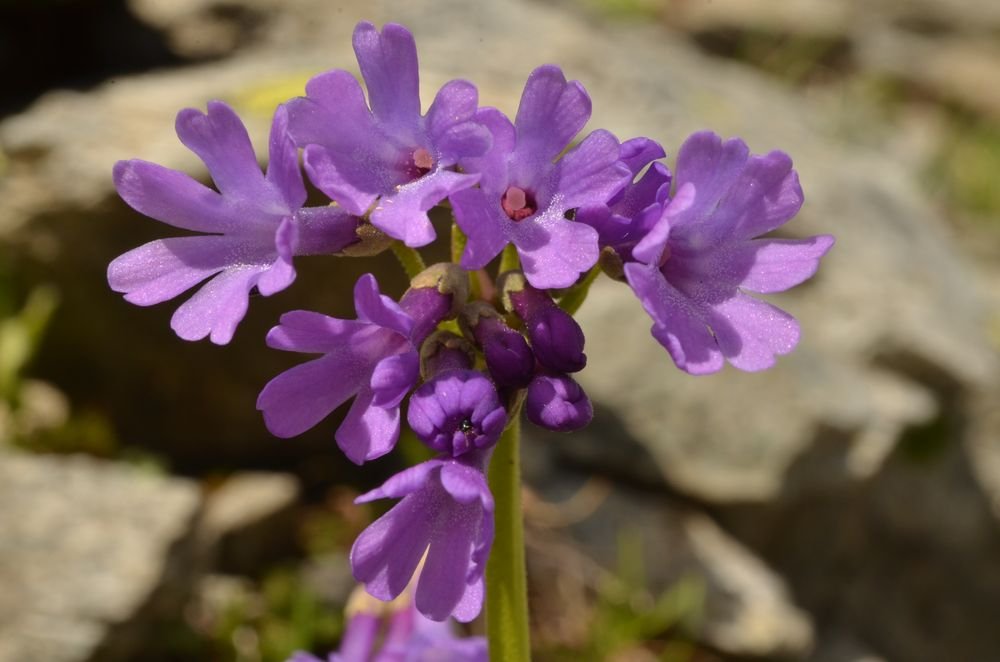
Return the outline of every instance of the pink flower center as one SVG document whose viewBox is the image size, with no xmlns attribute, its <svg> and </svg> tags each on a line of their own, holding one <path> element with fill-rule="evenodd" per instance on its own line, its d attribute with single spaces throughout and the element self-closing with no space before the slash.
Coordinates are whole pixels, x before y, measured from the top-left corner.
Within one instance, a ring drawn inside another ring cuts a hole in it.
<svg viewBox="0 0 1000 662">
<path fill-rule="evenodd" d="M 430 151 L 423 147 L 419 147 L 412 152 L 409 163 L 404 164 L 404 168 L 411 181 L 420 178 L 432 170 L 435 165 L 434 157 Z"/>
<path fill-rule="evenodd" d="M 503 195 L 501 201 L 501 206 L 508 217 L 515 221 L 520 221 L 534 214 L 537 210 L 537 206 L 532 194 L 516 186 L 510 186 Z"/>
</svg>

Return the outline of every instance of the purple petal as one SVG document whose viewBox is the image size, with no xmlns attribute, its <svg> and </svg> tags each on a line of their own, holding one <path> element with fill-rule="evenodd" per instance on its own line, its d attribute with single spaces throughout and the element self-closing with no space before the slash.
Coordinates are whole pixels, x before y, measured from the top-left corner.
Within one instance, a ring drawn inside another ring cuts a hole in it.
<svg viewBox="0 0 1000 662">
<path fill-rule="evenodd" d="M 442 467 L 440 477 L 441 484 L 445 491 L 457 502 L 463 504 L 469 504 L 478 501 L 480 505 L 490 504 L 492 508 L 492 497 L 487 486 L 483 472 L 475 468 L 456 462 L 445 462 Z"/>
<path fill-rule="evenodd" d="M 482 611 L 485 593 L 484 581 L 481 577 L 466 586 L 464 594 L 459 602 L 452 611 L 452 615 L 458 622 L 467 623 L 475 619 Z M 454 642 L 449 645 L 458 653 L 463 656 L 455 659 L 470 662 L 477 660 L 483 662 L 488 662 L 486 643 L 484 639 L 473 642 L 470 638 Z"/>
<path fill-rule="evenodd" d="M 740 283 L 741 287 L 758 293 L 771 293 L 784 291 L 801 283 L 813 276 L 818 268 L 820 259 L 834 245 L 834 237 L 827 235 L 821 235 L 802 240 L 755 240 L 745 244 L 753 253 L 753 262 L 749 271 Z"/>
<path fill-rule="evenodd" d="M 599 254 L 597 231 L 588 225 L 567 220 L 560 213 L 541 217 L 536 217 L 513 225 L 512 238 L 518 250 L 526 278 L 532 286 L 541 289 L 569 287 L 575 283 L 578 277 L 596 264 Z"/>
<path fill-rule="evenodd" d="M 430 541 L 434 512 L 426 500 L 415 494 L 404 499 L 363 531 L 355 541 L 350 554 L 351 567 L 355 579 L 363 584 L 371 595 L 382 600 L 394 600 L 408 585 Z"/>
<path fill-rule="evenodd" d="M 297 146 L 288 132 L 288 109 L 283 105 L 276 109 L 272 123 L 269 142 L 269 157 L 266 176 L 267 181 L 281 194 L 289 209 L 297 209 L 305 203 L 307 195 L 299 163 Z"/>
<path fill-rule="evenodd" d="M 477 157 L 483 155 L 492 146 L 492 135 L 488 127 L 477 121 L 471 121 L 476 113 L 478 101 L 478 92 L 473 84 L 462 80 L 454 80 L 445 84 L 439 91 L 426 116 L 426 130 L 442 165 L 450 165 L 465 157 Z"/>
<path fill-rule="evenodd" d="M 415 350 L 391 356 L 384 359 L 377 364 L 372 374 L 370 385 L 374 395 L 373 404 L 385 408 L 391 408 L 398 407 L 402 400 L 413 388 L 419 378 L 420 368 L 419 354 Z"/>
<path fill-rule="evenodd" d="M 204 114 L 195 109 L 184 109 L 177 114 L 176 131 L 182 142 L 202 159 L 222 195 L 249 200 L 266 202 L 267 198 L 262 194 L 267 188 L 246 128 L 233 110 L 219 100 L 208 103 L 208 113 Z"/>
<path fill-rule="evenodd" d="M 263 414 L 267 429 L 277 437 L 286 438 L 296 436 L 312 428 L 360 390 L 365 384 L 364 373 L 356 358 L 348 351 L 340 351 L 296 366 L 280 374 L 265 385 L 258 398 L 256 406 Z"/>
<path fill-rule="evenodd" d="M 569 432 L 581 429 L 590 423 L 593 417 L 593 409 L 589 398 L 577 382 L 567 375 L 550 375 L 540 374 L 529 384 L 525 404 L 526 417 L 533 423 L 544 428 L 561 432 Z"/>
<path fill-rule="evenodd" d="M 402 498 L 422 488 L 428 481 L 431 473 L 443 465 L 445 461 L 436 459 L 423 462 L 408 468 L 396 474 L 387 480 L 383 485 L 356 498 L 355 503 L 359 504 L 385 498 Z"/>
<path fill-rule="evenodd" d="M 329 353 L 339 351 L 352 351 L 357 346 L 365 343 L 367 337 L 379 332 L 377 328 L 363 322 L 333 318 L 315 312 L 299 310 L 286 313 L 281 316 L 279 325 L 271 329 L 266 340 L 268 346 L 275 349 L 307 353 Z"/>
<path fill-rule="evenodd" d="M 355 159 L 350 153 L 332 150 L 318 144 L 310 144 L 305 148 L 304 155 L 305 168 L 313 184 L 328 196 L 353 214 L 363 216 L 384 188 L 393 184 L 386 181 L 383 169 L 371 167 L 371 163 L 366 159 Z"/>
<path fill-rule="evenodd" d="M 370 216 L 372 224 L 387 234 L 404 242 L 407 246 L 416 247 L 427 245 L 435 239 L 436 235 L 427 213 L 432 208 L 451 194 L 458 191 L 472 187 L 479 181 L 479 175 L 467 175 L 440 169 L 398 188 L 395 194 L 383 197 Z"/>
<path fill-rule="evenodd" d="M 678 215 L 675 224 L 677 240 L 685 245 L 702 247 L 749 239 L 770 231 L 782 225 L 796 214 L 802 203 L 802 191 L 789 157 L 781 152 L 772 152 L 765 156 L 749 156 L 749 150 L 743 140 L 735 139 L 724 142 L 715 134 L 705 132 L 693 134 L 679 150 L 676 177 L 678 186 L 691 182 L 695 188 L 695 201 L 686 213 Z"/>
<path fill-rule="evenodd" d="M 415 605 L 420 612 L 432 620 L 442 621 L 450 616 L 462 599 L 467 587 L 467 578 L 478 508 L 446 504 L 444 508 L 453 508 L 455 513 L 437 513 L 447 521 L 447 527 L 436 531 L 436 537 L 431 542 L 418 583 L 415 598 Z"/>
<path fill-rule="evenodd" d="M 654 267 L 635 263 L 625 264 L 625 276 L 647 313 L 653 320 L 652 334 L 669 353 L 678 367 L 692 374 L 704 374 L 716 372 L 722 368 L 725 360 L 709 327 L 706 311 L 698 307 L 666 280 L 662 273 Z"/>
<path fill-rule="evenodd" d="M 440 165 L 449 166 L 454 164 L 464 157 L 477 157 L 485 154 L 491 147 L 493 138 L 492 133 L 480 123 L 469 121 L 460 124 L 456 124 L 438 138 L 435 143 Z"/>
<path fill-rule="evenodd" d="M 344 661 L 368 661 L 374 651 L 381 626 L 380 617 L 376 614 L 361 612 L 355 612 L 348 619 L 338 652 Z"/>
<path fill-rule="evenodd" d="M 358 393 L 347 415 L 335 435 L 338 446 L 352 462 L 359 465 L 365 462 L 382 456 L 391 451 L 398 439 L 400 427 L 400 413 L 398 407 L 384 408 L 373 404 L 374 394 L 366 384 Z"/>
<path fill-rule="evenodd" d="M 629 169 L 634 177 L 648 164 L 657 159 L 665 157 L 665 152 L 661 145 L 655 141 L 644 137 L 638 137 L 622 143 L 619 158 Z"/>
<path fill-rule="evenodd" d="M 292 262 L 298 243 L 298 226 L 291 217 L 285 217 L 281 222 L 275 234 L 275 246 L 278 254 L 277 259 L 268 270 L 263 273 L 257 283 L 258 291 L 264 296 L 269 296 L 288 287 L 294 281 L 296 274 Z"/>
<path fill-rule="evenodd" d="M 362 89 L 354 75 L 344 70 L 332 70 L 315 76 L 306 85 L 306 97 L 295 98 L 287 103 L 289 118 L 289 133 L 301 148 L 313 143 L 336 149 L 348 149 L 366 140 L 374 131 L 374 121 L 367 106 Z"/>
<path fill-rule="evenodd" d="M 696 195 L 694 184 L 684 183 L 677 194 L 663 209 L 658 220 L 654 222 L 650 230 L 632 250 L 632 255 L 636 260 L 656 266 L 660 261 L 670 236 L 671 230 L 676 219 L 691 207 Z"/>
<path fill-rule="evenodd" d="M 149 242 L 118 257 L 108 267 L 108 283 L 114 291 L 124 293 L 127 301 L 136 305 L 147 306 L 171 299 L 229 266 L 240 242 L 229 237 L 217 236 L 198 236 L 170 238 Z"/>
<path fill-rule="evenodd" d="M 561 197 L 559 208 L 563 210 L 589 205 L 605 204 L 633 178 L 627 166 L 618 160 L 619 146 L 617 139 L 610 132 L 599 130 L 591 133 L 577 146 L 566 154 L 557 164 L 558 180 L 557 190 Z"/>
<path fill-rule="evenodd" d="M 475 121 L 490 130 L 492 147 L 481 157 L 467 157 L 460 160 L 459 164 L 465 172 L 480 173 L 482 177 L 480 183 L 483 190 L 499 195 L 506 189 L 508 182 L 508 161 L 516 143 L 516 132 L 514 126 L 502 112 L 494 108 L 487 107 L 477 110 Z"/>
<path fill-rule="evenodd" d="M 473 270 L 482 268 L 501 252 L 508 242 L 504 229 L 504 220 L 497 215 L 498 206 L 489 202 L 482 189 L 467 189 L 454 193 L 450 197 L 456 221 L 468 239 L 460 264 L 464 269 Z"/>
<path fill-rule="evenodd" d="M 420 115 L 419 82 L 416 46 L 412 34 L 403 26 L 391 23 L 384 26 L 381 35 L 372 23 L 360 22 L 354 30 L 353 45 L 366 86 L 372 111 L 379 120 L 386 123 L 413 124 Z"/>
<path fill-rule="evenodd" d="M 554 65 L 544 65 L 537 68 L 529 75 L 520 102 L 515 122 L 517 131 L 516 160 L 520 163 L 530 162 L 536 165 L 532 170 L 538 170 L 540 165 L 552 162 L 580 131 L 589 119 L 591 112 L 591 102 L 582 85 L 577 81 L 567 82 L 561 70 Z"/>
<path fill-rule="evenodd" d="M 364 274 L 358 280 L 354 289 L 354 299 L 358 320 L 366 322 L 395 331 L 405 337 L 409 337 L 413 327 L 413 319 L 392 299 L 380 293 L 376 279 L 372 274 Z"/>
<path fill-rule="evenodd" d="M 194 341 L 208 336 L 213 344 L 224 345 L 231 340 L 236 327 L 246 314 L 250 290 L 256 285 L 261 273 L 267 269 L 269 265 L 247 265 L 227 269 L 210 280 L 193 296 L 176 310 L 171 320 L 171 327 L 182 339 Z"/>
<path fill-rule="evenodd" d="M 747 371 L 758 371 L 774 366 L 776 355 L 783 355 L 792 351 L 800 338 L 799 327 L 794 318 L 771 304 L 737 292 L 732 298 L 712 305 L 711 325 L 720 349 L 730 363 L 736 368 Z"/>
<path fill-rule="evenodd" d="M 196 181 L 187 174 L 145 161 L 135 159 L 116 162 L 113 172 L 113 179 L 117 192 L 127 204 L 140 213 L 176 227 L 195 231 L 217 233 L 239 228 L 245 222 L 243 210 L 223 198 L 220 194 Z"/>
</svg>

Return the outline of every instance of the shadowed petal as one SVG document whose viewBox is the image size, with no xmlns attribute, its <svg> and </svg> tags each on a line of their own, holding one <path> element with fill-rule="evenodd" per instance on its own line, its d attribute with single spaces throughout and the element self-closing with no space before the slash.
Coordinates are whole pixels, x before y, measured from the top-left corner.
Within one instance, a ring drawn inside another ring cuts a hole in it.
<svg viewBox="0 0 1000 662">
<path fill-rule="evenodd" d="M 358 320 L 371 323 L 381 327 L 395 331 L 403 336 L 408 338 L 413 327 L 413 319 L 392 299 L 380 293 L 376 279 L 372 274 L 364 274 L 358 280 L 354 289 L 354 299 Z"/>
<path fill-rule="evenodd" d="M 404 242 L 407 246 L 416 247 L 425 246 L 433 241 L 437 236 L 426 212 L 454 192 L 474 186 L 479 181 L 479 175 L 467 175 L 444 170 L 438 170 L 399 188 L 395 194 L 382 198 L 370 216 L 372 224 L 387 234 Z"/>
<path fill-rule="evenodd" d="M 415 596 L 415 605 L 420 612 L 432 620 L 442 621 L 449 617 L 462 598 L 467 588 L 467 578 L 478 509 L 449 504 L 444 507 L 454 510 L 447 519 L 447 531 L 439 532 L 440 538 L 432 540 L 420 576 Z"/>
<path fill-rule="evenodd" d="M 800 336 L 798 323 L 790 315 L 768 303 L 738 292 L 728 300 L 712 305 L 713 312 L 710 321 L 721 351 L 734 367 L 747 371 L 758 371 L 774 366 L 776 355 L 785 355 L 793 350 Z"/>
<path fill-rule="evenodd" d="M 487 128 L 491 135 L 491 147 L 482 157 L 466 157 L 460 160 L 459 164 L 464 171 L 481 174 L 480 187 L 485 191 L 499 195 L 506 189 L 508 182 L 508 160 L 515 144 L 516 134 L 514 126 L 502 112 L 494 108 L 487 107 L 478 110 L 475 117 L 476 122 Z"/>
<path fill-rule="evenodd" d="M 297 252 L 298 238 L 298 226 L 291 217 L 285 217 L 278 226 L 275 235 L 275 246 L 277 253 L 277 259 L 268 270 L 263 273 L 257 283 L 258 291 L 264 296 L 268 296 L 285 289 L 293 282 L 296 276 L 292 261 L 294 256 Z"/>
<path fill-rule="evenodd" d="M 429 479 L 430 473 L 444 464 L 444 460 L 430 460 L 408 468 L 396 474 L 387 480 L 383 485 L 356 498 L 355 503 L 359 504 L 385 498 L 402 498 L 420 489 Z"/>
<path fill-rule="evenodd" d="M 352 462 L 359 465 L 365 462 L 382 456 L 391 451 L 398 439 L 400 427 L 400 413 L 398 407 L 384 408 L 373 404 L 374 394 L 366 384 L 358 393 L 347 415 L 335 435 L 338 446 Z"/>
<path fill-rule="evenodd" d="M 312 183 L 324 193 L 351 213 L 359 216 L 365 213 L 386 186 L 392 186 L 392 181 L 384 168 L 365 159 L 358 160 L 348 153 L 333 150 L 317 144 L 309 144 L 304 151 L 304 162 L 306 171 Z"/>
<path fill-rule="evenodd" d="M 276 108 L 269 139 L 269 157 L 266 176 L 267 181 L 281 194 L 289 209 L 297 209 L 305 203 L 307 196 L 299 163 L 297 147 L 288 131 L 288 109 L 283 105 Z"/>
<path fill-rule="evenodd" d="M 504 232 L 504 219 L 498 216 L 496 206 L 488 201 L 483 189 L 467 189 L 454 193 L 450 197 L 456 221 L 462 231 L 467 235 L 468 239 L 460 264 L 464 269 L 471 270 L 482 268 L 500 253 L 509 240 Z"/>
<path fill-rule="evenodd" d="M 350 351 L 355 343 L 361 344 L 365 342 L 367 336 L 378 333 L 378 329 L 369 324 L 353 320 L 345 320 L 334 318 L 315 312 L 299 310 L 286 313 L 281 316 L 279 325 L 272 328 L 267 336 L 266 342 L 269 347 L 282 350 L 309 353 L 327 353 L 346 350 Z"/>
<path fill-rule="evenodd" d="M 599 130 L 591 133 L 576 147 L 567 153 L 557 164 L 558 180 L 558 191 L 561 197 L 559 206 L 561 210 L 576 208 L 581 206 L 605 204 L 632 179 L 632 174 L 626 165 L 618 160 L 619 146 L 617 139 L 610 132 Z"/>
<path fill-rule="evenodd" d="M 377 364 L 371 378 L 370 385 L 374 395 L 373 404 L 386 408 L 397 408 L 403 399 L 419 380 L 420 367 L 419 354 L 415 351 L 410 351 L 385 358 Z"/>
<path fill-rule="evenodd" d="M 429 544 L 432 531 L 431 521 L 435 514 L 431 504 L 416 494 L 404 499 L 385 514 L 370 525 L 359 535 L 351 549 L 350 558 L 353 575 L 358 582 L 363 583 L 371 595 L 382 600 L 391 600 L 397 597 L 408 585 Z"/>
<path fill-rule="evenodd" d="M 298 231 L 296 255 L 317 255 L 338 253 L 358 240 L 356 231 L 362 219 L 337 206 L 325 206 L 303 208 L 296 211 L 294 217 L 298 224 Z"/>
</svg>

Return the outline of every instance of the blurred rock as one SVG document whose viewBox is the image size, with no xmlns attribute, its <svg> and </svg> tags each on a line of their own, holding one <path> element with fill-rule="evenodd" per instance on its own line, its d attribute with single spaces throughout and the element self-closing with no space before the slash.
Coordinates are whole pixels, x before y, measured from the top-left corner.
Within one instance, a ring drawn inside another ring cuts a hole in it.
<svg viewBox="0 0 1000 662">
<path fill-rule="evenodd" d="M 255 472 L 244 472 L 228 477 L 222 485 L 208 494 L 203 517 L 198 526 L 198 540 L 210 557 L 210 566 L 214 571 L 234 574 L 255 575 L 266 565 L 296 550 L 297 508 L 299 504 L 299 486 L 296 477 L 286 474 Z"/>
<path fill-rule="evenodd" d="M 48 662 L 118 661 L 141 649 L 145 629 L 155 614 L 177 610 L 192 579 L 193 525 L 201 510 L 198 486 L 187 480 L 157 476 L 129 467 L 78 457 L 30 456 L 0 451 L 0 587 L 0 661 L 44 660 Z"/>
</svg>

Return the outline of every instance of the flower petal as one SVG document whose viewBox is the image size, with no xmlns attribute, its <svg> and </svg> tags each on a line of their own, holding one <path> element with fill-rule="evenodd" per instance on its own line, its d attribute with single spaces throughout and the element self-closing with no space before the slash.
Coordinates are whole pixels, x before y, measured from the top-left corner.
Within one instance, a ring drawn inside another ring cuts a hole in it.
<svg viewBox="0 0 1000 662">
<path fill-rule="evenodd" d="M 785 291 L 803 282 L 813 276 L 818 268 L 820 260 L 833 245 L 835 240 L 831 235 L 821 235 L 801 240 L 764 239 L 751 241 L 746 244 L 753 252 L 753 263 L 745 277 L 740 281 L 740 286 L 754 292 L 763 293 L 771 293 Z"/>
<path fill-rule="evenodd" d="M 419 83 L 416 45 L 412 34 L 403 26 L 391 23 L 384 25 L 381 35 L 372 23 L 360 22 L 354 30 L 353 45 L 368 92 L 370 106 L 375 116 L 382 122 L 407 125 L 415 123 L 420 115 Z"/>
<path fill-rule="evenodd" d="M 268 189 L 264 184 L 264 176 L 260 168 L 248 134 L 244 125 L 232 108 L 220 101 L 213 101 L 208 103 L 208 113 L 204 114 L 194 108 L 184 109 L 177 114 L 176 131 L 182 142 L 202 159 L 222 195 L 248 200 L 259 201 L 264 204 L 270 201 L 265 193 Z"/>
<path fill-rule="evenodd" d="M 467 585 L 462 598 L 452 611 L 452 616 L 458 621 L 464 623 L 471 622 L 481 613 L 485 595 L 485 581 L 481 577 Z M 454 649 L 454 654 L 462 656 L 455 659 L 483 662 L 487 662 L 488 658 L 485 640 L 475 641 L 470 638 L 449 643 L 450 648 Z"/>
<path fill-rule="evenodd" d="M 140 213 L 175 227 L 201 232 L 220 233 L 238 228 L 245 222 L 243 209 L 222 197 L 219 193 L 203 185 L 184 173 L 142 160 L 134 159 L 116 162 L 113 171 L 113 179 L 117 192 L 127 204 Z"/>
<path fill-rule="evenodd" d="M 281 316 L 279 325 L 272 328 L 267 336 L 266 343 L 269 347 L 280 350 L 307 353 L 329 353 L 339 351 L 350 351 L 355 353 L 356 347 L 367 343 L 372 335 L 379 332 L 377 328 L 364 322 L 334 318 L 311 311 L 298 310 L 286 313 Z"/>
<path fill-rule="evenodd" d="M 567 82 L 560 68 L 553 65 L 544 65 L 537 68 L 530 74 L 523 91 L 515 121 L 517 132 L 517 142 L 514 160 L 520 163 L 533 163 L 531 170 L 539 170 L 542 164 L 551 163 L 581 130 L 591 116 L 591 101 L 582 85 L 577 81 Z"/>
<path fill-rule="evenodd" d="M 632 179 L 632 174 L 626 165 L 618 160 L 620 148 L 617 140 L 609 131 L 597 130 L 588 135 L 581 143 L 567 153 L 557 164 L 558 181 L 557 190 L 561 200 L 558 206 L 562 211 L 582 206 L 605 204 Z"/>
<path fill-rule="evenodd" d="M 318 144 L 333 149 L 351 150 L 354 146 L 367 140 L 374 132 L 374 121 L 368 108 L 360 85 L 354 75 L 344 70 L 331 70 L 315 76 L 307 83 L 306 90 L 307 97 L 300 97 L 287 102 L 289 121 L 288 129 L 297 145 L 304 147 L 311 144 Z"/>
<path fill-rule="evenodd" d="M 269 156 L 266 179 L 282 196 L 291 211 L 305 204 L 307 195 L 299 162 L 297 146 L 288 131 L 288 108 L 283 104 L 276 109 L 272 123 L 269 142 Z"/>
<path fill-rule="evenodd" d="M 785 312 L 768 303 L 741 293 L 736 293 L 732 298 L 712 305 L 711 325 L 719 346 L 728 361 L 736 368 L 747 371 L 758 371 L 774 366 L 776 355 L 783 355 L 792 351 L 800 338 L 799 326 L 795 319 Z"/>
<path fill-rule="evenodd" d="M 658 159 L 665 157 L 665 152 L 662 146 L 655 141 L 644 137 L 637 137 L 622 143 L 619 158 L 629 169 L 634 177 L 648 164 Z"/>
<path fill-rule="evenodd" d="M 392 299 L 380 293 L 376 279 L 372 274 L 363 274 L 356 283 L 354 290 L 354 299 L 358 320 L 366 322 L 395 331 L 408 339 L 413 327 L 413 319 Z"/>
<path fill-rule="evenodd" d="M 445 84 L 438 92 L 426 115 L 426 128 L 428 135 L 436 145 L 456 125 L 467 123 L 476 114 L 478 102 L 478 92 L 474 84 L 464 80 L 452 80 Z"/>
<path fill-rule="evenodd" d="M 434 511 L 430 504 L 417 493 L 404 499 L 365 529 L 357 538 L 351 549 L 350 559 L 353 575 L 358 582 L 363 583 L 370 594 L 381 600 L 391 600 L 400 595 L 409 583 L 430 541 Z"/>
<path fill-rule="evenodd" d="M 466 590 L 469 565 L 479 508 L 445 502 L 436 515 L 448 524 L 435 531 L 436 535 L 431 541 L 418 583 L 415 595 L 415 605 L 420 612 L 432 620 L 442 621 L 449 617 L 460 602 Z"/>
<path fill-rule="evenodd" d="M 475 121 L 488 129 L 491 135 L 491 147 L 482 157 L 466 157 L 460 160 L 459 164 L 465 172 L 481 174 L 480 186 L 483 190 L 499 195 L 506 190 L 508 182 L 508 161 L 516 141 L 516 132 L 514 126 L 502 112 L 494 108 L 486 107 L 478 110 L 475 116 Z"/>
<path fill-rule="evenodd" d="M 296 274 L 292 261 L 298 245 L 298 226 L 291 217 L 284 217 L 277 229 L 275 235 L 275 246 L 277 253 L 277 258 L 270 268 L 263 273 L 257 283 L 257 288 L 261 295 L 268 296 L 285 289 L 295 280 Z"/>
<path fill-rule="evenodd" d="M 256 406 L 263 414 L 267 429 L 277 437 L 284 438 L 296 436 L 312 428 L 359 391 L 365 383 L 365 375 L 357 359 L 348 351 L 339 351 L 296 366 L 280 374 L 267 383 L 259 395 Z"/>
<path fill-rule="evenodd" d="M 376 365 L 370 381 L 370 386 L 374 394 L 373 404 L 380 407 L 389 408 L 398 407 L 402 400 L 413 388 L 419 379 L 420 367 L 419 354 L 413 350 L 385 358 Z"/>
<path fill-rule="evenodd" d="M 466 189 L 452 194 L 449 198 L 452 204 L 456 222 L 468 238 L 461 260 L 461 266 L 468 271 L 482 268 L 498 255 L 509 242 L 504 230 L 505 221 L 498 213 L 499 204 L 491 204 L 486 197 L 483 189 Z"/>
<path fill-rule="evenodd" d="M 249 264 L 227 269 L 213 278 L 176 310 L 171 320 L 171 327 L 182 339 L 196 341 L 208 336 L 213 344 L 224 345 L 231 340 L 236 327 L 246 314 L 250 290 L 256 285 L 261 273 L 271 266 L 266 264 Z"/>
<path fill-rule="evenodd" d="M 410 467 L 389 478 L 383 485 L 360 496 L 355 499 L 356 504 L 366 503 L 383 498 L 401 498 L 413 493 L 420 489 L 427 483 L 432 472 L 444 464 L 444 460 L 432 459 Z"/>
<path fill-rule="evenodd" d="M 368 158 L 355 158 L 350 153 L 328 148 L 322 145 L 310 144 L 305 148 L 304 155 L 305 168 L 311 182 L 324 193 L 351 213 L 359 216 L 365 213 L 386 186 L 387 173 L 384 168 L 372 163 Z"/>
<path fill-rule="evenodd" d="M 454 192 L 472 187 L 479 181 L 479 175 L 468 175 L 439 169 L 398 188 L 396 193 L 382 198 L 370 215 L 371 223 L 390 236 L 402 240 L 407 246 L 416 247 L 425 246 L 433 241 L 436 235 L 427 213 L 432 208 Z"/>
<path fill-rule="evenodd" d="M 338 446 L 352 462 L 359 465 L 390 452 L 398 440 L 400 428 L 400 413 L 398 407 L 384 408 L 373 404 L 374 395 L 367 383 L 358 393 L 347 415 L 335 435 Z"/>
<path fill-rule="evenodd" d="M 653 320 L 652 334 L 668 352 L 678 367 L 692 374 L 706 374 L 719 371 L 724 365 L 723 355 L 708 325 L 707 313 L 669 283 L 655 267 L 631 262 L 624 267 L 626 278 L 648 314 Z"/>
<path fill-rule="evenodd" d="M 512 240 L 517 247 L 525 276 L 532 286 L 541 289 L 569 287 L 574 284 L 578 277 L 596 264 L 599 254 L 598 235 L 594 227 L 562 218 L 561 212 L 543 217 L 534 217 L 513 225 Z"/>
<path fill-rule="evenodd" d="M 357 231 L 362 219 L 335 205 L 301 208 L 295 212 L 294 217 L 299 226 L 296 255 L 317 255 L 338 253 L 358 240 Z"/>
<path fill-rule="evenodd" d="M 173 298 L 230 265 L 240 242 L 231 238 L 215 235 L 171 238 L 149 242 L 118 257 L 109 265 L 107 274 L 110 287 L 117 292 L 125 293 L 125 299 L 131 303 L 143 306 L 153 305 Z"/>
</svg>

